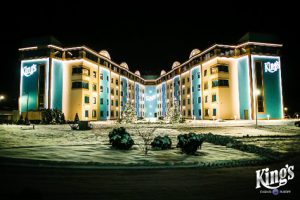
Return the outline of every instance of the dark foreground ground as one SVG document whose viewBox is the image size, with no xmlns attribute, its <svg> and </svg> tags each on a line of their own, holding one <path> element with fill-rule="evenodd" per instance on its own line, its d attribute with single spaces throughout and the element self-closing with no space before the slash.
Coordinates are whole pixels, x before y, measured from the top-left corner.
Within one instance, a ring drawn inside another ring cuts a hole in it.
<svg viewBox="0 0 300 200">
<path fill-rule="evenodd" d="M 67 169 L 6 166 L 0 165 L 0 179 L 1 183 L 0 192 L 0 199 L 73 199 L 131 199 L 200 199 L 206 199 L 204 200 L 216 199 L 299 199 L 299 182 L 300 178 L 299 163 L 299 156 L 280 163 L 276 163 L 268 165 L 271 169 L 281 169 L 286 164 L 295 165 L 295 178 L 289 181 L 286 186 L 279 188 L 282 190 L 291 190 L 291 194 L 280 194 L 276 197 L 271 194 L 260 194 L 260 190 L 255 189 L 256 178 L 255 175 L 255 170 L 267 167 L 265 166 L 212 169 L 174 169 L 162 170 L 156 169 L 148 170 L 144 169 L 126 170 L 83 169 Z"/>
</svg>

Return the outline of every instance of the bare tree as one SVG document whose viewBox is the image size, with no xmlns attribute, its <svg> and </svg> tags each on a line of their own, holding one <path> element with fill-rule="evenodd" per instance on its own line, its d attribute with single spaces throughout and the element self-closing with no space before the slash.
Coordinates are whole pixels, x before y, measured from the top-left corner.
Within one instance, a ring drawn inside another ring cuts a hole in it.
<svg viewBox="0 0 300 200">
<path fill-rule="evenodd" d="M 155 132 L 156 128 L 148 130 L 143 129 L 143 131 L 141 131 L 138 129 L 136 129 L 139 136 L 141 137 L 142 141 L 143 142 L 139 143 L 139 147 L 143 150 L 145 156 L 148 155 L 148 151 L 149 151 L 151 147 L 151 143 L 153 139 L 153 133 Z"/>
</svg>

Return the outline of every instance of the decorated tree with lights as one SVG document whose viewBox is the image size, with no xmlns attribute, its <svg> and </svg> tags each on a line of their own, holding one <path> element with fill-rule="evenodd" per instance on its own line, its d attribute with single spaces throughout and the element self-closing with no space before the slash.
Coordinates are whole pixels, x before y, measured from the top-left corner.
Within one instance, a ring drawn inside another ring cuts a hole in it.
<svg viewBox="0 0 300 200">
<path fill-rule="evenodd" d="M 135 123 L 137 119 L 136 114 L 135 106 L 128 101 L 127 102 L 124 107 L 124 111 L 123 109 L 120 121 L 122 123 Z"/>
<path fill-rule="evenodd" d="M 177 102 L 174 102 L 174 104 L 169 104 L 167 108 L 166 118 L 167 122 L 172 124 L 175 123 L 179 123 L 181 118 L 180 115 L 180 111 L 179 106 Z"/>
</svg>

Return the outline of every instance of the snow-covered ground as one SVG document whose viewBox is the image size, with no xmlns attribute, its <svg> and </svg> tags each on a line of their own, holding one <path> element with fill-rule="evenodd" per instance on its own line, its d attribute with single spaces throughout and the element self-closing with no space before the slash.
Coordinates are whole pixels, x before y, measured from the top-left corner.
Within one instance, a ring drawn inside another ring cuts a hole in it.
<svg viewBox="0 0 300 200">
<path fill-rule="evenodd" d="M 61 162 L 69 162 L 92 163 L 107 165 L 111 164 L 116 165 L 120 164 L 125 165 L 129 164 L 136 165 L 148 165 L 165 164 L 169 165 L 188 164 L 214 163 L 225 162 L 233 162 L 239 160 L 258 160 L 263 159 L 256 155 L 243 152 L 233 149 L 215 145 L 208 143 L 204 143 L 202 149 L 198 151 L 198 155 L 194 156 L 189 156 L 181 153 L 179 149 L 175 148 L 177 143 L 177 135 L 181 133 L 195 132 L 198 133 L 209 133 L 236 136 L 243 136 L 247 135 L 251 136 L 274 136 L 279 135 L 282 139 L 278 139 L 276 145 L 285 145 L 283 151 L 289 151 L 289 142 L 284 137 L 288 137 L 290 142 L 294 143 L 294 147 L 298 148 L 299 142 L 300 129 L 296 127 L 284 123 L 284 125 L 268 125 L 262 126 L 257 129 L 251 125 L 245 126 L 198 126 L 190 126 L 190 124 L 170 125 L 148 124 L 126 125 L 128 131 L 132 136 L 136 144 L 130 151 L 120 151 L 111 149 L 108 141 L 108 133 L 114 127 L 123 125 L 117 125 L 113 122 L 98 122 L 94 123 L 94 129 L 87 131 L 71 131 L 69 125 L 36 125 L 34 130 L 29 126 L 5 125 L 0 125 L 0 157 L 4 157 L 21 158 L 37 160 L 49 160 Z M 150 151 L 148 156 L 144 156 L 141 146 L 142 142 L 137 133 L 137 128 L 141 131 L 153 132 L 153 138 L 157 135 L 168 135 L 172 138 L 173 149 L 165 151 Z M 250 139 L 244 142 L 261 146 L 271 147 L 270 143 L 275 140 L 259 140 L 255 137 L 255 141 Z M 218 122 L 222 124 L 228 122 Z"/>
</svg>

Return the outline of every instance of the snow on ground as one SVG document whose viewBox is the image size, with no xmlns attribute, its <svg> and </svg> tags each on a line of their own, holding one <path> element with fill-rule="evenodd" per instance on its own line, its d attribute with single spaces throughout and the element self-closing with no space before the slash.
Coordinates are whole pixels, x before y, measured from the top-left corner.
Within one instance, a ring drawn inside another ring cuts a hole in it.
<svg viewBox="0 0 300 200">
<path fill-rule="evenodd" d="M 198 133 L 210 133 L 234 136 L 274 136 L 279 135 L 281 138 L 274 143 L 274 139 L 259 140 L 257 137 L 253 140 L 245 138 L 245 142 L 274 149 L 274 145 L 279 146 L 284 146 L 278 151 L 291 151 L 290 144 L 299 150 L 299 141 L 300 129 L 285 123 L 281 125 L 266 125 L 256 129 L 252 125 L 231 127 L 233 126 L 208 126 L 184 124 L 176 125 L 144 124 L 126 125 L 128 131 L 132 136 L 136 144 L 130 151 L 120 151 L 111 149 L 108 140 L 108 133 L 115 127 L 124 125 L 118 125 L 113 122 L 98 122 L 93 124 L 95 129 L 87 131 L 72 131 L 68 125 L 36 125 L 34 130 L 29 126 L 7 125 L 0 125 L 0 157 L 24 158 L 38 160 L 47 160 L 90 163 L 91 162 L 101 164 L 147 164 L 151 165 L 168 163 L 169 165 L 190 163 L 195 164 L 205 162 L 223 162 L 239 160 L 256 160 L 263 159 L 254 154 L 242 152 L 237 150 L 207 143 L 203 143 L 203 148 L 198 151 L 198 156 L 189 156 L 181 153 L 180 150 L 175 148 L 177 143 L 177 135 L 181 133 L 195 132 Z M 168 135 L 172 138 L 173 149 L 165 151 L 150 151 L 148 156 L 144 156 L 141 146 L 142 141 L 137 132 L 137 128 L 142 131 L 153 132 L 153 138 L 157 135 Z M 284 137 L 290 138 L 288 141 Z M 218 122 L 222 124 L 227 122 Z"/>
</svg>

